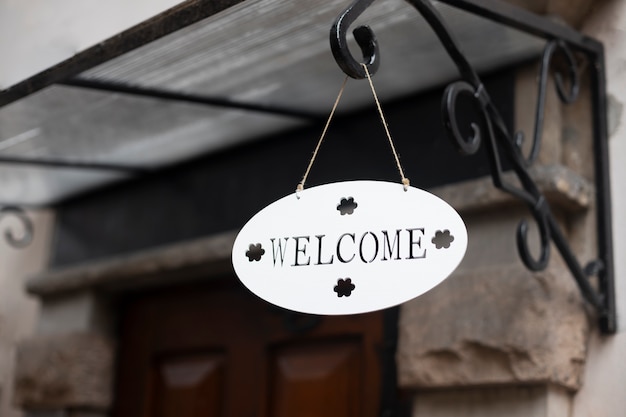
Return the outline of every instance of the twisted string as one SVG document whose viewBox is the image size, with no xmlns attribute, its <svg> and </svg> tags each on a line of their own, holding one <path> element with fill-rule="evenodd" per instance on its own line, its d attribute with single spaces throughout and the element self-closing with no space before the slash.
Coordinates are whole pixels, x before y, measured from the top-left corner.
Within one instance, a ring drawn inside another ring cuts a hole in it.
<svg viewBox="0 0 626 417">
<path fill-rule="evenodd" d="M 388 139 L 391 149 L 395 159 L 397 167 L 401 177 L 401 181 L 406 192 L 410 184 L 409 179 L 405 177 L 403 169 L 401 165 L 400 160 L 393 141 L 385 118 L 378 98 L 375 89 L 368 69 L 366 64 L 361 64 L 364 68 L 373 96 L 377 106 L 378 111 Z"/>
<path fill-rule="evenodd" d="M 385 118 L 370 75 L 366 64 L 362 64 L 365 70 L 374 99 L 392 151 L 401 179 L 405 192 L 410 185 L 409 179 L 405 177 L 403 169 L 401 165 L 400 160 L 393 141 Z M 343 82 L 325 125 L 301 181 L 298 184 L 296 188 L 296 195 L 304 189 L 304 185 L 319 151 L 319 150 L 328 130 L 330 123 L 334 116 L 337 107 L 347 84 L 348 76 L 346 76 Z"/>
<path fill-rule="evenodd" d="M 311 159 L 305 172 L 302 179 L 296 188 L 296 194 L 304 189 L 304 185 L 309 174 L 312 166 L 327 132 L 328 128 L 333 117 L 340 100 L 345 88 L 348 79 L 348 75 L 344 79 L 338 94 L 323 130 L 316 146 L 312 155 Z"/>
</svg>

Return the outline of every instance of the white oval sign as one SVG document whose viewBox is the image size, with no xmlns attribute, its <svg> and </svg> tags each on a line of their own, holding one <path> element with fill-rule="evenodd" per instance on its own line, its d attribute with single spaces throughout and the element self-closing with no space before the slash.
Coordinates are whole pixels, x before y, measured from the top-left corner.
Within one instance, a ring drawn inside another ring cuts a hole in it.
<svg viewBox="0 0 626 417">
<path fill-rule="evenodd" d="M 463 258 L 467 245 L 467 231 L 462 219 L 454 209 L 441 199 L 425 191 L 410 186 L 406 192 L 401 184 L 376 181 L 350 181 L 317 186 L 287 196 L 271 204 L 252 217 L 239 233 L 233 246 L 232 260 L 235 271 L 241 281 L 254 293 L 268 302 L 295 311 L 316 314 L 353 314 L 377 310 L 397 305 L 424 293 L 437 285 L 453 272 Z"/>
</svg>

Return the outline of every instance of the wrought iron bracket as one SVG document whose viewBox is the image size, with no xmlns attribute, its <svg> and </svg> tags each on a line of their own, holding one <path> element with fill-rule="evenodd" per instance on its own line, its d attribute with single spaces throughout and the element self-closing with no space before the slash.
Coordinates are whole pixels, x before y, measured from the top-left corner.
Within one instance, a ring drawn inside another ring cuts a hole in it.
<svg viewBox="0 0 626 417">
<path fill-rule="evenodd" d="M 443 121 L 448 134 L 459 151 L 467 155 L 476 153 L 484 141 L 489 159 L 493 182 L 496 187 L 520 200 L 526 204 L 538 227 L 540 239 L 540 251 L 537 257 L 532 256 L 528 243 L 528 223 L 524 220 L 519 223 L 516 239 L 520 258 L 530 271 L 544 270 L 549 262 L 551 244 L 559 251 L 586 301 L 596 309 L 601 331 L 611 335 L 617 329 L 615 304 L 608 159 L 604 54 L 602 44 L 571 29 L 512 6 L 493 0 L 442 0 L 451 5 L 546 39 L 539 77 L 539 90 L 535 113 L 535 126 L 528 156 L 522 153 L 523 133 L 510 132 L 477 73 L 470 64 L 438 11 L 429 0 L 405 0 L 415 8 L 431 27 L 459 71 L 461 79 L 452 83 L 445 89 L 442 105 Z M 535 161 L 540 148 L 548 77 L 554 57 L 559 56 L 566 67 L 565 73 L 559 72 L 554 73 L 558 95 L 564 103 L 576 101 L 579 89 L 579 77 L 572 48 L 590 60 L 592 98 L 595 181 L 597 199 L 598 257 L 582 266 L 571 249 L 554 216 L 547 201 L 526 169 Z M 347 34 L 350 26 L 375 0 L 355 0 L 335 21 L 330 34 L 331 49 L 340 68 L 352 78 L 361 79 L 366 77 L 362 63 L 352 56 L 347 46 Z M 375 73 L 380 63 L 380 53 L 374 32 L 367 25 L 354 29 L 354 36 L 363 54 L 363 61 L 371 75 Z M 469 97 L 479 110 L 484 128 L 478 123 L 471 123 L 472 136 L 464 137 L 457 116 L 460 96 Z M 501 156 L 507 159 L 521 186 L 507 182 L 504 178 Z M 589 279 L 597 275 L 597 285 L 593 285 Z"/>
</svg>

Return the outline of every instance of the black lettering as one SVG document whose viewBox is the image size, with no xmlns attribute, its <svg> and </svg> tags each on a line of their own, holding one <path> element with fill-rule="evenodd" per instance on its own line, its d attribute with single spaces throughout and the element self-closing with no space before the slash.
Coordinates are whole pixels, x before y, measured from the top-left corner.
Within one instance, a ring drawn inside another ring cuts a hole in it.
<svg viewBox="0 0 626 417">
<path fill-rule="evenodd" d="M 343 233 L 339 238 L 337 244 L 337 248 L 336 252 L 338 260 L 343 263 L 348 263 L 350 262 L 354 259 L 355 255 L 353 253 L 351 258 L 347 260 L 345 260 L 341 254 L 340 246 L 342 241 L 345 236 L 350 236 L 352 239 L 354 244 L 356 242 L 355 238 L 355 234 L 351 233 Z"/>
<path fill-rule="evenodd" d="M 425 248 L 420 255 L 415 256 L 413 251 L 415 244 L 419 248 L 421 248 L 421 236 L 416 240 L 414 240 L 414 236 L 413 231 L 419 231 L 423 236 L 424 232 L 424 228 L 415 228 L 411 229 L 406 229 L 409 233 L 409 257 L 404 259 L 420 259 L 426 257 L 426 252 Z"/>
<path fill-rule="evenodd" d="M 274 266 L 276 266 L 277 256 L 281 257 L 280 258 L 280 265 L 283 266 L 285 252 L 286 252 L 288 237 L 282 239 L 284 239 L 284 249 L 280 238 L 278 241 L 277 249 L 274 244 L 275 238 L 271 238 L 272 246 L 272 250 L 273 256 Z"/>
<path fill-rule="evenodd" d="M 309 240 L 309 236 L 299 236 L 297 237 L 292 237 L 295 241 L 295 255 L 294 264 L 291 266 L 301 266 L 305 265 L 305 266 L 310 264 L 310 257 L 307 257 L 306 263 L 299 263 L 298 260 L 299 254 L 301 253 L 306 256 L 306 245 L 305 243 L 301 249 L 299 246 L 300 239 L 305 239 L 308 244 Z"/>
<path fill-rule="evenodd" d="M 390 242 L 388 234 L 388 231 L 382 231 L 383 237 L 383 254 L 381 260 L 384 261 L 388 260 L 386 253 L 387 253 L 386 248 L 389 252 L 389 259 L 400 260 L 400 235 L 401 229 L 396 229 L 395 235 L 393 239 L 393 243 Z M 396 253 L 394 258 L 394 248 Z"/>
<path fill-rule="evenodd" d="M 366 263 L 371 263 L 376 257 L 378 253 L 379 247 L 379 243 L 377 238 L 375 234 L 371 232 L 367 232 L 362 235 L 362 236 L 360 240 L 359 249 L 359 254 L 362 261 Z M 365 259 L 365 258 L 363 254 L 363 244 L 364 240 L 367 235 L 371 235 L 374 239 L 375 246 L 375 250 L 373 255 L 369 261 Z"/>
<path fill-rule="evenodd" d="M 317 263 L 314 265 L 326 265 L 333 264 L 334 256 L 335 255 L 331 255 L 329 260 L 326 262 L 322 262 L 321 258 L 322 256 L 322 240 L 325 235 L 317 235 L 315 236 L 318 240 L 318 256 Z"/>
</svg>

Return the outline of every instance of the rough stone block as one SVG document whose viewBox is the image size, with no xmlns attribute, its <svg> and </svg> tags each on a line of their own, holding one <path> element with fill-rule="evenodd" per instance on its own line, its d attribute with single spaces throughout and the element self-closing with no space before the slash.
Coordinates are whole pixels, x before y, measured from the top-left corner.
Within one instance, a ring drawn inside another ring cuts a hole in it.
<svg viewBox="0 0 626 417">
<path fill-rule="evenodd" d="M 543 382 L 556 384 L 572 390 L 580 388 L 586 353 L 589 325 L 583 300 L 568 271 L 555 266 L 542 273 L 530 273 L 522 265 L 489 267 L 469 270 L 453 276 L 432 291 L 402 306 L 399 328 L 398 369 L 400 386 L 414 388 L 442 388 L 496 384 L 523 384 Z"/>
<path fill-rule="evenodd" d="M 114 349 L 111 341 L 100 335 L 89 333 L 74 333 L 69 334 L 40 337 L 23 342 L 18 348 L 16 362 L 15 390 L 14 401 L 24 409 L 59 409 L 72 408 L 107 409 L 112 403 L 112 377 L 114 366 Z"/>
</svg>

